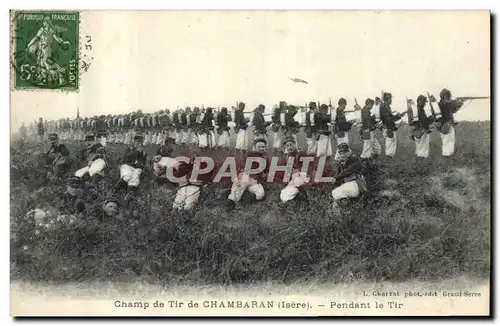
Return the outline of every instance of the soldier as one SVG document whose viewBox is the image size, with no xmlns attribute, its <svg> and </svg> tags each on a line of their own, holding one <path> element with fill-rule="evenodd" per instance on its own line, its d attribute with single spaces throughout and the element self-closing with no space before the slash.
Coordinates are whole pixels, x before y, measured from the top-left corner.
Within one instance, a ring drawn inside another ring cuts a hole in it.
<svg viewBox="0 0 500 326">
<path fill-rule="evenodd" d="M 40 117 L 38 122 L 37 125 L 37 141 L 38 143 L 42 142 L 43 138 L 44 138 L 45 130 L 43 119 L 43 118 Z"/>
<path fill-rule="evenodd" d="M 66 173 L 71 164 L 70 155 L 69 151 L 65 145 L 59 143 L 58 133 L 49 133 L 49 140 L 51 144 L 51 148 L 46 155 L 47 159 L 47 164 L 53 167 L 52 168 L 53 174 L 57 177 L 59 177 Z"/>
<path fill-rule="evenodd" d="M 428 103 L 427 97 L 423 95 L 418 95 L 416 109 L 417 110 L 413 110 L 412 104 L 409 102 L 408 115 L 409 125 L 413 128 L 411 136 L 415 142 L 416 148 L 415 153 L 418 158 L 427 158 L 429 154 L 429 135 L 432 131 L 431 129 L 431 125 L 434 121 L 434 117 L 430 111 L 426 113 L 426 108 L 428 108 Z"/>
<path fill-rule="evenodd" d="M 252 123 L 254 127 L 254 139 L 262 138 L 265 139 L 267 138 L 267 132 L 266 128 L 270 125 L 270 122 L 266 122 L 263 115 L 265 111 L 265 107 L 263 104 L 259 104 L 259 105 L 254 111 L 253 119 Z"/>
<path fill-rule="evenodd" d="M 88 175 L 91 179 L 92 184 L 96 185 L 100 179 L 104 176 L 105 172 L 107 166 L 105 158 L 105 147 L 100 143 L 95 143 L 95 138 L 90 135 L 86 137 L 86 141 L 90 142 L 89 146 L 87 147 L 86 164 L 85 166 L 75 172 L 75 176 L 82 178 L 86 177 Z"/>
<path fill-rule="evenodd" d="M 284 115 L 286 108 L 286 104 L 284 101 L 280 101 L 279 106 L 275 107 L 273 111 L 272 120 L 272 127 L 271 127 L 273 134 L 273 151 L 279 152 L 283 150 L 283 130 L 285 119 Z M 284 121 L 282 125 L 282 120 Z M 283 114 L 283 120 L 282 118 Z"/>
<path fill-rule="evenodd" d="M 140 184 L 140 179 L 145 167 L 146 163 L 147 155 L 143 148 L 144 136 L 140 134 L 134 135 L 134 141 L 132 146 L 128 147 L 125 152 L 120 167 L 120 179 L 115 186 L 115 189 L 118 190 L 122 189 L 128 186 L 129 190 L 136 191 Z"/>
<path fill-rule="evenodd" d="M 155 177 L 157 181 L 162 181 L 166 180 L 167 175 L 166 174 L 166 169 L 169 167 L 173 167 L 177 164 L 176 160 L 172 158 L 172 154 L 176 146 L 175 139 L 170 137 L 166 137 L 163 145 L 156 151 L 156 155 L 153 159 L 153 172 Z"/>
<path fill-rule="evenodd" d="M 192 112 L 188 117 L 188 128 L 190 131 L 190 135 L 189 142 L 190 148 L 195 149 L 199 142 L 199 134 L 201 126 L 202 121 L 205 116 L 205 108 L 201 109 L 201 112 L 199 107 L 195 107 Z"/>
<path fill-rule="evenodd" d="M 331 132 L 328 124 L 330 120 L 330 116 L 328 114 L 328 106 L 325 104 L 321 104 L 320 109 L 317 115 L 316 123 L 317 129 L 319 136 L 317 147 L 317 157 L 331 157 L 333 153 L 332 146 L 331 137 Z"/>
<path fill-rule="evenodd" d="M 338 108 L 336 109 L 335 122 L 335 138 L 337 142 L 337 146 L 342 143 L 349 144 L 349 132 L 352 127 L 353 123 L 352 121 L 347 121 L 345 111 L 347 104 L 346 98 L 340 98 L 338 102 Z M 338 159 L 338 151 L 337 151 L 335 159 Z M 356 109 L 361 109 L 357 106 L 355 106 Z"/>
<path fill-rule="evenodd" d="M 23 122 L 20 128 L 19 127 L 20 136 L 22 141 L 25 141 L 27 137 L 27 129 L 24 122 Z"/>
<path fill-rule="evenodd" d="M 180 145 L 182 140 L 182 129 L 180 121 L 180 116 L 183 112 L 182 108 L 181 110 L 176 110 L 173 114 L 172 120 L 173 122 L 175 133 L 175 142 Z"/>
<path fill-rule="evenodd" d="M 366 182 L 362 173 L 362 165 L 359 159 L 358 159 L 352 155 L 348 144 L 342 143 L 338 145 L 339 157 L 335 177 L 333 181 L 335 187 L 331 193 L 334 201 L 333 206 L 334 209 L 338 209 L 338 202 L 343 199 L 360 197 L 366 190 Z"/>
<path fill-rule="evenodd" d="M 402 115 L 398 113 L 393 113 L 391 108 L 392 100 L 392 94 L 383 92 L 383 101 L 380 106 L 380 114 L 382 122 L 384 127 L 385 149 L 385 153 L 389 158 L 393 158 L 396 152 L 397 144 L 397 140 L 396 129 L 397 131 L 396 121 L 400 119 Z"/>
<path fill-rule="evenodd" d="M 248 139 L 247 130 L 249 119 L 244 117 L 245 103 L 239 101 L 238 107 L 235 112 L 235 131 L 237 135 L 236 142 L 236 149 L 244 153 L 248 150 Z"/>
<path fill-rule="evenodd" d="M 441 116 L 437 121 L 438 122 L 437 127 L 440 133 L 442 142 L 442 156 L 448 157 L 453 155 L 455 151 L 455 127 L 454 114 L 463 106 L 464 100 L 461 99 L 457 100 L 452 99 L 451 91 L 447 89 L 442 89 L 440 93 L 440 100 L 438 104 Z"/>
<path fill-rule="evenodd" d="M 192 137 L 191 136 L 191 130 L 189 127 L 189 123 L 188 118 L 192 111 L 190 107 L 187 107 L 185 111 L 186 112 L 181 112 L 180 117 L 180 123 L 182 130 L 182 137 L 180 141 L 180 145 L 189 145 L 190 142 Z"/>
<path fill-rule="evenodd" d="M 280 191 L 280 198 L 283 203 L 293 200 L 307 200 L 307 196 L 305 192 L 306 188 L 310 187 L 311 182 L 314 178 L 315 165 L 314 161 L 309 160 L 307 170 L 303 169 L 305 162 L 300 159 L 309 157 L 314 159 L 315 152 L 312 156 L 298 150 L 295 138 L 289 135 L 285 140 L 284 143 L 287 155 L 280 161 L 279 166 L 283 166 L 287 165 L 289 159 L 293 157 L 293 163 L 290 175 L 292 177 L 288 180 L 282 180 L 285 175 L 282 171 L 278 176 L 278 180 L 287 181 L 287 186 Z"/>
<path fill-rule="evenodd" d="M 363 142 L 363 148 L 360 157 L 364 159 L 377 158 L 381 151 L 381 147 L 378 141 L 375 136 L 376 124 L 376 120 L 375 115 L 372 115 L 372 110 L 374 106 L 375 101 L 369 98 L 365 100 L 365 105 L 361 111 L 361 121 L 362 125 L 360 131 Z"/>
<path fill-rule="evenodd" d="M 230 194 L 224 203 L 225 210 L 229 211 L 233 210 L 237 202 L 241 200 L 246 204 L 247 204 L 263 200 L 265 195 L 265 191 L 262 183 L 266 181 L 270 165 L 266 155 L 267 143 L 266 139 L 256 139 L 253 143 L 253 151 L 249 153 L 246 158 L 255 157 L 261 158 L 265 160 L 265 166 L 262 172 L 258 173 L 249 173 L 245 171 L 246 160 L 243 154 L 237 162 L 237 176 L 233 181 Z M 256 169 L 259 167 L 259 163 L 253 162 L 251 166 L 252 169 Z"/>
<path fill-rule="evenodd" d="M 309 102 L 309 109 L 306 114 L 304 131 L 306 136 L 307 154 L 317 154 L 317 142 L 319 135 L 317 131 L 316 124 L 317 106 L 315 102 Z"/>
<path fill-rule="evenodd" d="M 295 122 L 295 117 L 298 112 L 298 108 L 292 105 L 291 104 L 285 112 L 285 116 L 284 135 L 286 137 L 292 137 L 294 138 L 296 143 L 297 143 L 297 133 L 299 132 L 299 128 L 300 124 L 296 121 Z"/>
<path fill-rule="evenodd" d="M 210 149 L 216 147 L 216 142 L 213 123 L 214 118 L 213 113 L 213 108 L 209 107 L 203 115 L 202 113 L 202 119 L 198 131 L 199 147 L 204 150 L 205 149 Z"/>
<path fill-rule="evenodd" d="M 228 112 L 227 108 L 223 107 L 217 116 L 217 120 L 216 122 L 217 128 L 217 132 L 219 136 L 218 140 L 217 145 L 220 148 L 225 148 L 229 149 L 230 147 L 230 136 L 229 132 L 230 128 L 228 124 L 231 120 L 231 116 Z"/>
</svg>

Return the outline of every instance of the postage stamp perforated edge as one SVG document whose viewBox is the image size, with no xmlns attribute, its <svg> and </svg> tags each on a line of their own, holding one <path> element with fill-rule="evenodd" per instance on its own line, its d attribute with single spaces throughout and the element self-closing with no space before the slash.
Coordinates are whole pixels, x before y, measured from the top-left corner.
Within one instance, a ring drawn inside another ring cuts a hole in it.
<svg viewBox="0 0 500 326">
<path fill-rule="evenodd" d="M 79 93 L 81 83 L 80 76 L 81 72 L 80 67 L 80 57 L 82 40 L 81 17 L 81 11 L 73 10 L 32 10 L 28 9 L 24 10 L 11 10 L 10 11 L 10 51 L 9 55 L 10 77 L 10 91 L 39 92 L 48 92 L 71 93 Z M 16 71 L 14 61 L 15 60 L 14 55 L 16 50 L 15 33 L 15 21 L 16 15 L 23 12 L 57 13 L 61 13 L 63 12 L 75 14 L 77 15 L 77 25 L 76 23 L 77 34 L 76 41 L 79 43 L 74 47 L 77 51 L 76 54 L 77 68 L 76 87 L 67 88 L 53 88 L 31 87 L 20 87 L 16 85 Z"/>
</svg>

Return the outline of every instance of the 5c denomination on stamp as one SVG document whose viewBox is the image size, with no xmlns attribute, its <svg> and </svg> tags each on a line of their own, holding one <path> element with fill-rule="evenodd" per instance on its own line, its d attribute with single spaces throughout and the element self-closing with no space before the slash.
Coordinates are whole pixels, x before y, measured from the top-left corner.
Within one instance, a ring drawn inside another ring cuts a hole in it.
<svg viewBox="0 0 500 326">
<path fill-rule="evenodd" d="M 12 58 L 13 76 L 15 89 L 60 89 L 70 91 L 78 91 L 79 83 L 79 13 L 66 11 L 15 11 L 13 14 L 12 37 L 13 53 Z"/>
</svg>

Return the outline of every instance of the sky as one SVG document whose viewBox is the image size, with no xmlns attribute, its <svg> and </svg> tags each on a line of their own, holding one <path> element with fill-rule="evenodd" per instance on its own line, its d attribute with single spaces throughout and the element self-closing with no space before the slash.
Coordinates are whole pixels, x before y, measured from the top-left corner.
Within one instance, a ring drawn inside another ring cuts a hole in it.
<svg viewBox="0 0 500 326">
<path fill-rule="evenodd" d="M 138 109 L 148 112 L 187 106 L 235 106 L 237 101 L 245 102 L 249 111 L 261 103 L 266 105 L 268 112 L 280 99 L 299 106 L 312 101 L 337 103 L 339 97 L 346 97 L 349 106 L 354 105 L 354 96 L 362 104 L 367 97 L 378 96 L 382 90 L 393 93 L 393 111 L 405 111 L 405 97 L 414 98 L 427 91 L 437 96 L 443 87 L 450 88 L 454 96 L 490 96 L 490 12 L 448 12 L 286 11 L 87 11 L 80 15 L 80 41 L 84 43 L 86 35 L 91 35 L 92 50 L 82 50 L 79 55 L 93 58 L 90 68 L 81 74 L 79 92 L 43 91 L 11 91 L 11 130 L 22 122 L 30 122 L 37 118 L 52 119 L 75 116 L 78 107 L 82 116 L 123 113 Z M 477 100 L 456 115 L 457 120 L 490 120 L 490 100 Z M 289 77 L 303 78 L 309 84 L 296 84 Z"/>
</svg>

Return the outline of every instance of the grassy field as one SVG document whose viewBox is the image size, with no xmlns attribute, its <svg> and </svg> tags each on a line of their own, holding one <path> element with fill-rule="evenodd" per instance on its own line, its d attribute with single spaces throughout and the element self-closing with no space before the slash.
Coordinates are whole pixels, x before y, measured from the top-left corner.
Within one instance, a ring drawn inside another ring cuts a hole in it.
<svg viewBox="0 0 500 326">
<path fill-rule="evenodd" d="M 384 156 L 366 172 L 369 192 L 364 198 L 344 206 L 339 214 L 332 212 L 329 185 L 309 191 L 310 205 L 286 206 L 279 203 L 279 188 L 268 189 L 265 202 L 226 213 L 221 212 L 219 189 L 206 189 L 197 209 L 191 213 L 176 214 L 171 211 L 171 193 L 149 184 L 140 192 L 140 203 L 135 212 L 135 217 L 119 221 L 100 222 L 91 216 L 71 224 L 56 222 L 48 228 L 36 229 L 31 221 L 24 218 L 26 212 L 33 208 L 56 209 L 63 186 L 47 184 L 42 176 L 35 151 L 44 152 L 30 145 L 22 147 L 14 142 L 11 148 L 11 276 L 13 280 L 58 283 L 75 282 L 127 281 L 134 279 L 154 283 L 194 282 L 198 284 L 218 284 L 262 282 L 331 281 L 339 282 L 360 281 L 372 282 L 443 279 L 464 275 L 488 279 L 490 267 L 490 122 L 461 122 L 457 127 L 457 152 L 447 163 L 441 156 L 439 134 L 433 133 L 431 139 L 431 156 L 423 165 L 416 162 L 413 145 L 406 127 L 398 131 L 398 151 L 394 160 L 387 160 Z M 117 165 L 123 146 L 110 145 L 110 185 L 118 180 Z M 362 146 L 356 131 L 351 133 L 353 152 L 359 155 Z M 71 144 L 73 153 L 79 144 Z"/>
</svg>

